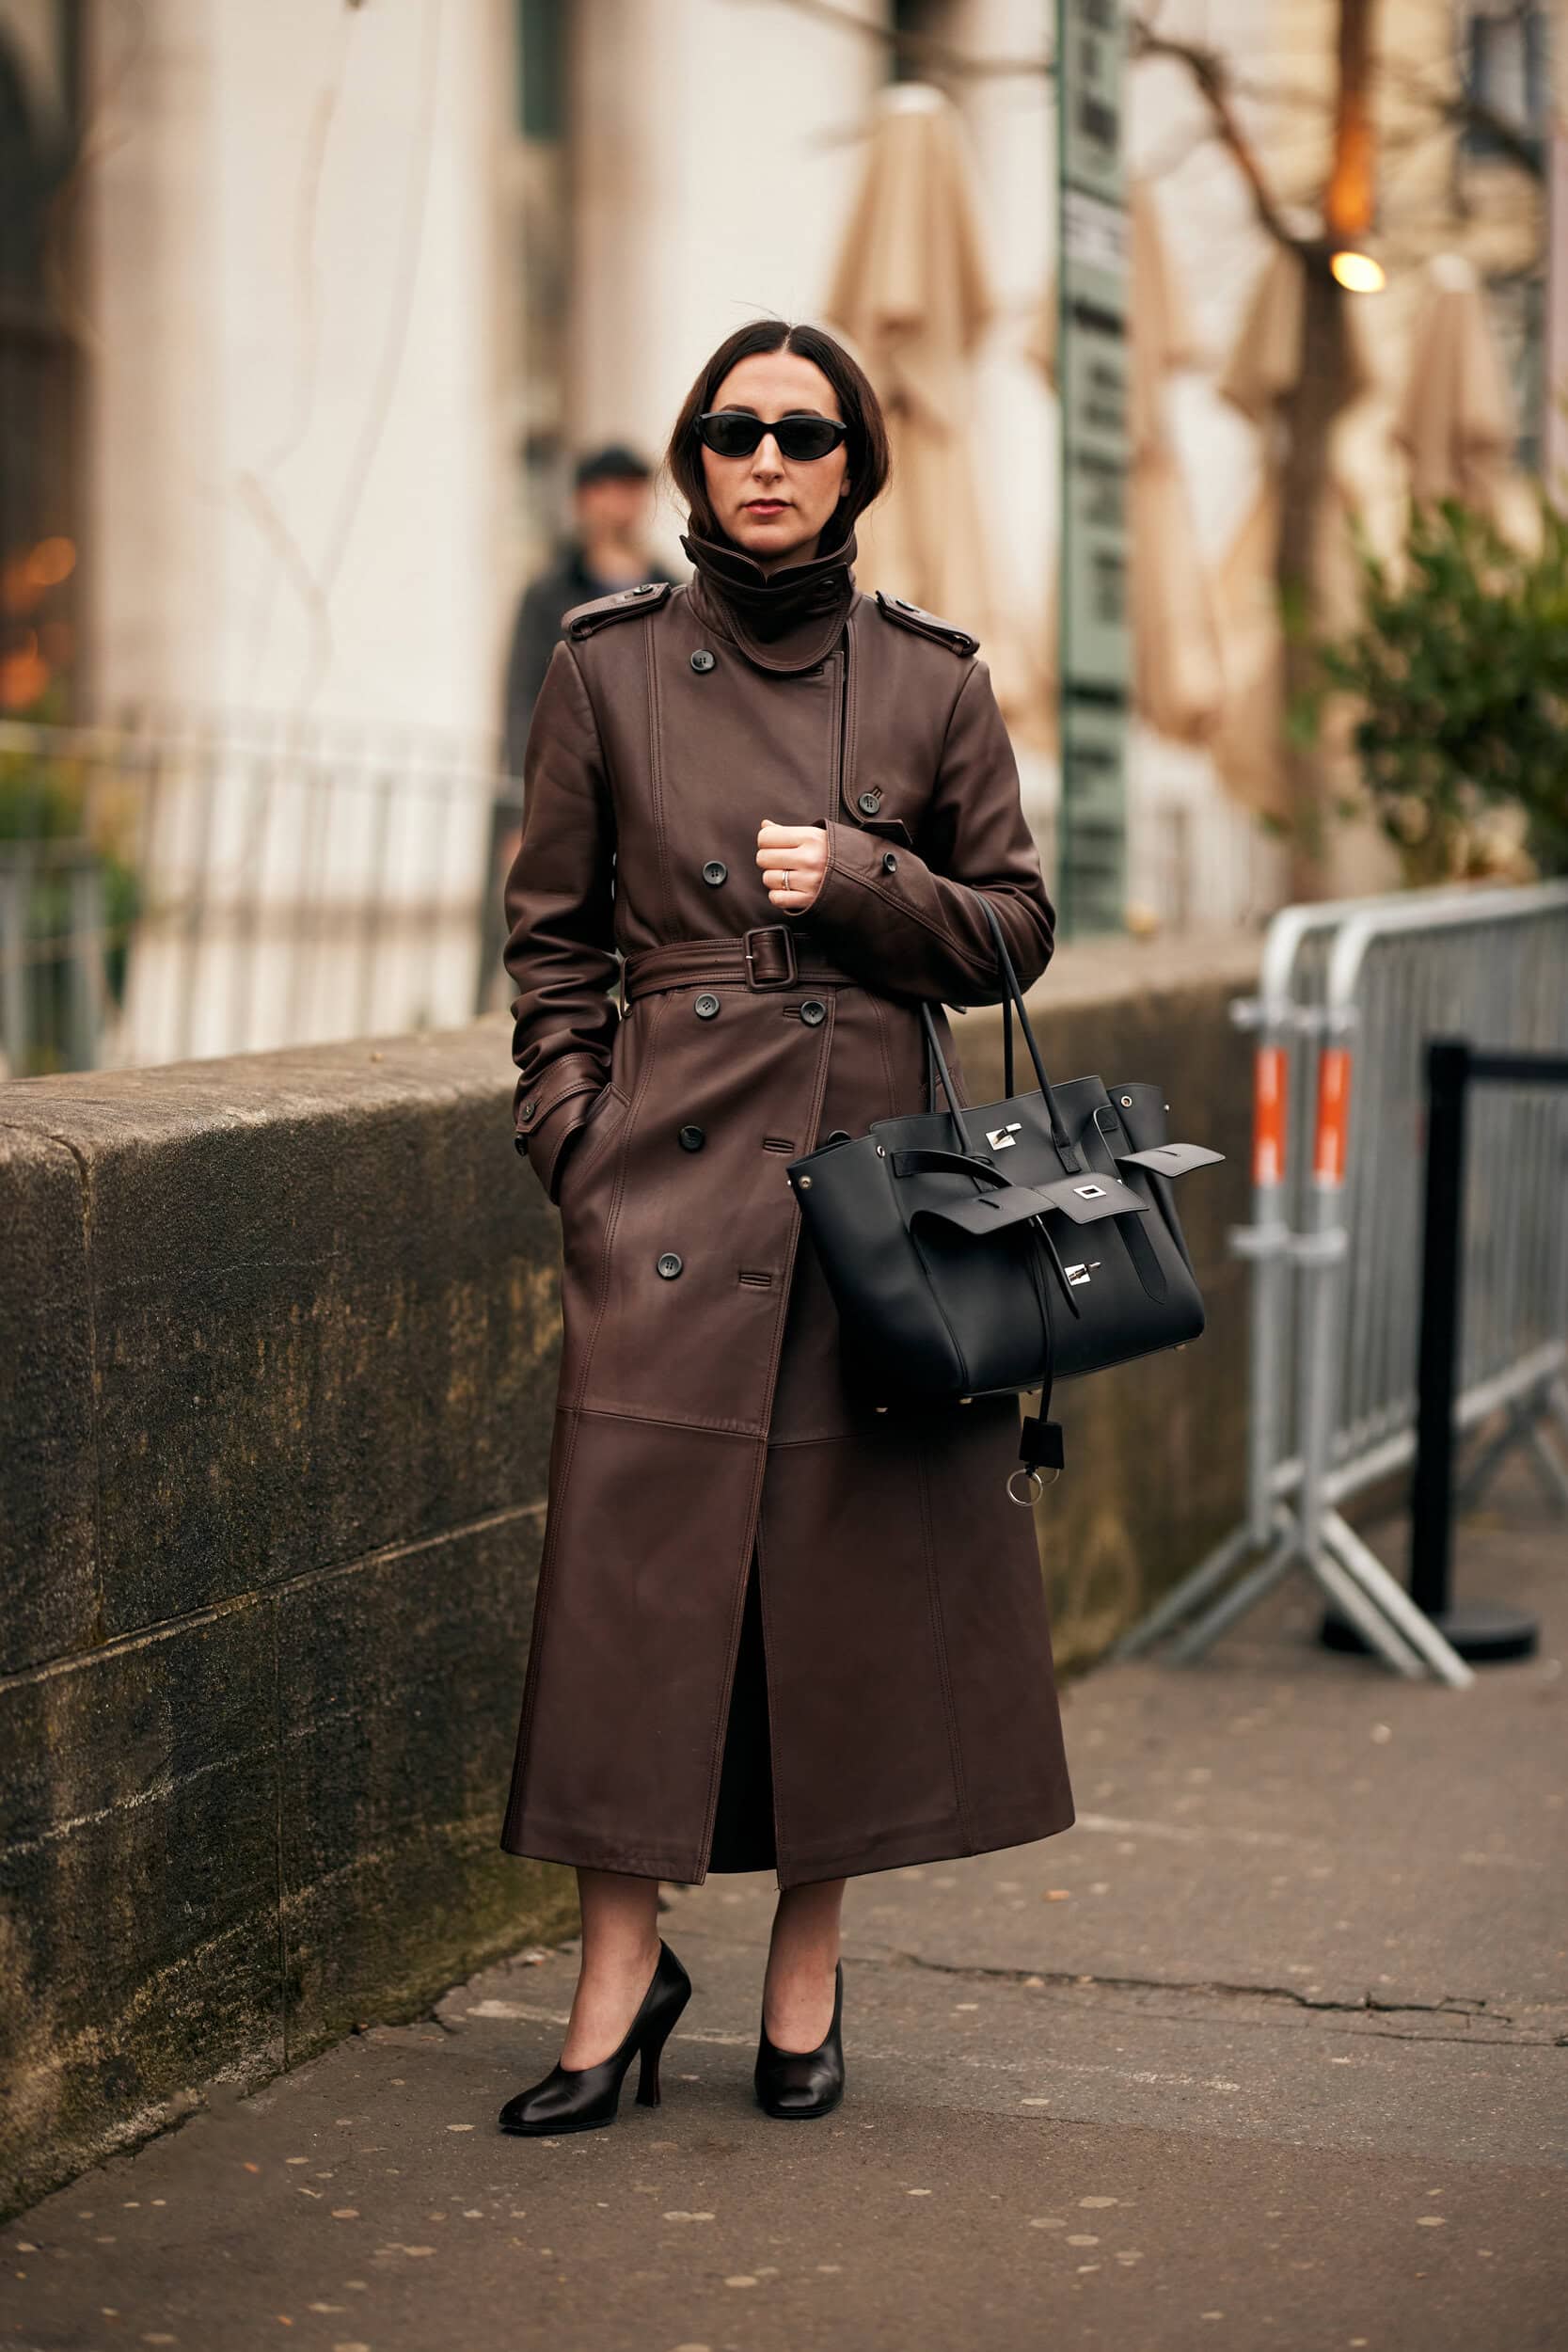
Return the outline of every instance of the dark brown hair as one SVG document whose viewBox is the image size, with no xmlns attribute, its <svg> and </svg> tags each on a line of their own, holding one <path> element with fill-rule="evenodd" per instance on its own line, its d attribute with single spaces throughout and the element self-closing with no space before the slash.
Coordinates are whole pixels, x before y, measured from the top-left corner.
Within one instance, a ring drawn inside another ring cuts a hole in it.
<svg viewBox="0 0 1568 2352">
<path fill-rule="evenodd" d="M 659 469 L 688 505 L 693 534 L 728 543 L 709 503 L 695 419 L 711 407 L 718 389 L 733 366 L 752 354 L 787 350 L 813 362 L 831 382 L 848 427 L 846 448 L 849 488 L 824 527 L 817 551 L 824 553 L 846 537 L 855 518 L 881 494 L 890 476 L 891 455 L 883 411 L 868 377 L 842 343 L 823 328 L 764 318 L 736 329 L 715 350 L 693 382 L 675 421 Z"/>
</svg>

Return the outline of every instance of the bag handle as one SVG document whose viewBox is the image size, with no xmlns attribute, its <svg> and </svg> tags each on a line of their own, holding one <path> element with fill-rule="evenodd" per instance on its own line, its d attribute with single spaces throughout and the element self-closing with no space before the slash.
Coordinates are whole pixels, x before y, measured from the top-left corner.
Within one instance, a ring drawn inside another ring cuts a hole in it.
<svg viewBox="0 0 1568 2352">
<path fill-rule="evenodd" d="M 949 1120 L 955 1139 L 955 1150 L 960 1156 L 970 1155 L 970 1140 L 962 1124 L 955 1089 L 937 1035 L 929 1002 L 922 998 L 919 1009 L 926 1038 L 927 1055 L 927 1096 L 931 1108 L 936 1108 L 938 1078 L 947 1104 Z"/>
<path fill-rule="evenodd" d="M 974 891 L 991 927 L 1006 987 L 1004 998 L 1004 1097 L 1010 1098 L 1014 1092 L 1013 1013 L 1016 1007 L 1049 1117 L 1052 1139 L 1066 1170 L 1078 1172 L 1084 1163 L 1069 1138 L 1037 1041 L 999 919 L 989 897 L 982 891 Z M 956 1131 L 967 1145 L 949 1073 L 937 1038 L 928 1004 L 922 1000 L 921 1010 L 927 1037 L 928 1098 L 934 1107 L 936 1076 L 940 1076 Z"/>
</svg>

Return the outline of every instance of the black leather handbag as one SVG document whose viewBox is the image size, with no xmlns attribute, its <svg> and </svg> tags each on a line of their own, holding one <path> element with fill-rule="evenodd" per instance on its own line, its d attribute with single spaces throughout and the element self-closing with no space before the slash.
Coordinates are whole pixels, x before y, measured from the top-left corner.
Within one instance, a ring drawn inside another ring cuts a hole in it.
<svg viewBox="0 0 1568 2352">
<path fill-rule="evenodd" d="M 977 1107 L 958 1104 L 928 1003 L 923 1003 L 930 1109 L 878 1120 L 858 1139 L 841 1133 L 786 1167 L 802 1217 L 839 1311 L 846 1378 L 880 1406 L 1041 1391 L 1039 1414 L 1024 1417 L 1019 1464 L 1006 1482 L 1013 1501 L 1029 1505 L 1043 1489 L 1042 1467 L 1061 1472 L 1061 1427 L 1047 1418 L 1053 1383 L 1188 1342 L 1204 1329 L 1204 1307 L 1170 1187 L 1173 1179 L 1225 1156 L 1196 1144 L 1169 1142 L 1161 1091 L 1154 1084 L 1083 1078 L 1053 1087 L 1048 1078 L 994 907 L 978 893 L 990 919 L 1006 979 L 1003 1100 Z M 1013 1093 L 1013 1014 L 1016 1007 L 1039 1084 L 1035 1091 Z M 936 1108 L 939 1077 L 948 1108 Z"/>
</svg>

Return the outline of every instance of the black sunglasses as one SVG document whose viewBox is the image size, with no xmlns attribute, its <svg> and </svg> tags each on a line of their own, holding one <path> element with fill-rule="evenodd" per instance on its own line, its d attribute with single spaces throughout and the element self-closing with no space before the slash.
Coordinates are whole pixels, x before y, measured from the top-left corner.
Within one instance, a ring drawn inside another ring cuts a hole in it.
<svg viewBox="0 0 1568 2352">
<path fill-rule="evenodd" d="M 825 456 L 846 439 L 849 426 L 841 421 L 807 413 L 787 415 L 770 422 L 745 411 L 722 410 L 700 413 L 694 423 L 700 441 L 716 453 L 729 458 L 753 454 L 765 434 L 772 432 L 782 457 L 793 461 L 815 460 Z"/>
</svg>

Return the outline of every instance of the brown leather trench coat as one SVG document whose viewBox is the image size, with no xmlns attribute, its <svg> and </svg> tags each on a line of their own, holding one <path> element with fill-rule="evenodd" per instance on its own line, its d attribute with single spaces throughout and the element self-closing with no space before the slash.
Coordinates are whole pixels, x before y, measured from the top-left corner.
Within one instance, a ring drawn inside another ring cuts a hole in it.
<svg viewBox="0 0 1568 2352">
<path fill-rule="evenodd" d="M 1052 954 L 1053 920 L 988 669 L 966 632 L 852 585 L 839 640 L 820 658 L 762 654 L 702 580 L 622 592 L 568 614 L 529 731 L 523 835 L 505 895 L 515 999 L 516 1140 L 562 1220 L 562 1339 L 546 1527 L 504 1847 L 519 1854 L 695 1883 L 706 1875 L 747 1577 L 755 1552 L 764 1634 L 780 1886 L 1035 1841 L 1073 1822 L 1034 1517 L 1006 1494 L 1020 1433 L 1017 1399 L 879 1412 L 841 1378 L 836 1316 L 784 1168 L 829 1135 L 927 1105 L 918 999 L 929 999 L 961 1100 L 971 1100 L 942 1006 L 997 1002 L 1004 993 L 979 891 L 995 905 L 1024 987 Z M 763 818 L 826 826 L 831 860 L 819 898 L 800 915 L 772 907 L 755 856 Z"/>
</svg>

